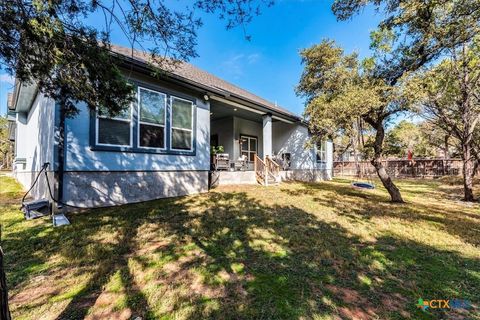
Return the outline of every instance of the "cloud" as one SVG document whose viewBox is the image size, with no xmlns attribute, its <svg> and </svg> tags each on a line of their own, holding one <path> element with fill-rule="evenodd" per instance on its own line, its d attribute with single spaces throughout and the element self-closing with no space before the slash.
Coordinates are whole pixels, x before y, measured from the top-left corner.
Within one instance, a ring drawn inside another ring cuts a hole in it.
<svg viewBox="0 0 480 320">
<path fill-rule="evenodd" d="M 262 56 L 258 53 L 253 53 L 251 54 L 237 54 L 233 56 L 222 62 L 222 66 L 228 73 L 232 74 L 234 78 L 239 78 L 244 75 L 244 66 L 255 64 L 260 58 Z"/>
<path fill-rule="evenodd" d="M 13 86 L 14 82 L 14 77 L 6 73 L 2 73 L 4 74 L 0 74 L 0 82 L 5 83 L 12 84 Z"/>
<path fill-rule="evenodd" d="M 255 53 L 251 54 L 247 56 L 247 60 L 249 64 L 253 64 L 257 62 L 260 58 L 260 54 L 258 53 Z"/>
</svg>

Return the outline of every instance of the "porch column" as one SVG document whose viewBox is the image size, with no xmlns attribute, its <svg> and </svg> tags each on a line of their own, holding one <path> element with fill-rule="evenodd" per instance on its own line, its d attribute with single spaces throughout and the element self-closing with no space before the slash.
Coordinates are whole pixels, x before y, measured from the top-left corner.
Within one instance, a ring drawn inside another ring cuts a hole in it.
<svg viewBox="0 0 480 320">
<path fill-rule="evenodd" d="M 270 114 L 266 114 L 262 116 L 263 122 L 263 153 L 264 159 L 268 156 L 272 156 L 272 115 Z"/>
</svg>

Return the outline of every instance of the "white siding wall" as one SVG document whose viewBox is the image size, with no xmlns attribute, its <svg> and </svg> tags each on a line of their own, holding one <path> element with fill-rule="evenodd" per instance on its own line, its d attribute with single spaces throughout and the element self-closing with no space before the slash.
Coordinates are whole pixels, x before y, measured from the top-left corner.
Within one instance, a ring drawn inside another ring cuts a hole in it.
<svg viewBox="0 0 480 320">
<path fill-rule="evenodd" d="M 17 128 L 16 132 L 15 155 L 16 163 L 13 168 L 15 176 L 25 189 L 30 188 L 32 182 L 44 163 L 50 162 L 49 172 L 53 172 L 53 164 L 54 156 L 53 152 L 54 144 L 54 123 L 55 105 L 54 101 L 38 94 L 28 114 L 24 113 L 17 114 Z M 39 184 L 32 192 L 33 197 L 38 198 L 47 196 L 47 191 L 44 177 L 39 178 Z M 18 162 L 19 159 L 26 159 L 26 164 Z"/>
<path fill-rule="evenodd" d="M 306 143 L 309 138 L 309 133 L 306 126 L 299 124 L 290 124 L 278 121 L 273 123 L 273 153 L 279 156 L 283 153 L 291 153 L 291 169 L 296 170 L 319 170 L 323 171 L 323 177 L 328 179 L 332 177 L 333 159 L 333 145 L 331 141 L 327 141 L 327 153 L 326 162 L 322 163 L 317 163 L 316 156 L 314 148 L 307 148 Z"/>
</svg>

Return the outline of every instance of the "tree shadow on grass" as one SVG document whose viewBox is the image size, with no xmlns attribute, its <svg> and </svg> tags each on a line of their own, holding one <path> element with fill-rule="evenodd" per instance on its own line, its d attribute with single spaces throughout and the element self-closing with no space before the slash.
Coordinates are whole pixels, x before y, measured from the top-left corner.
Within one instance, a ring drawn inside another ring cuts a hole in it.
<svg viewBox="0 0 480 320">
<path fill-rule="evenodd" d="M 6 265 L 9 285 L 14 293 L 11 297 L 12 304 L 25 304 L 19 310 L 28 310 L 47 303 L 69 301 L 58 316 L 57 319 L 83 319 L 97 300 L 114 273 L 119 272 L 127 292 L 126 307 L 130 308 L 132 315 L 144 316 L 148 311 L 148 303 L 129 272 L 127 256 L 136 250 L 135 243 L 136 232 L 143 219 L 134 219 L 140 208 L 131 212 L 132 206 L 125 207 L 90 211 L 70 216 L 72 225 L 54 229 L 46 218 L 26 223 L 36 224 L 13 233 L 12 231 L 3 241 L 5 251 L 8 252 Z M 79 277 L 87 280 L 80 284 L 64 282 Z M 112 235 L 103 237 L 104 232 Z"/>
<path fill-rule="evenodd" d="M 200 206 L 210 208 L 198 214 L 186 203 L 187 213 L 183 217 L 184 221 L 167 227 L 171 232 L 183 237 L 191 238 L 205 255 L 196 261 L 195 266 L 201 269 L 206 279 L 213 279 L 224 273 L 226 281 L 218 285 L 223 288 L 223 294 L 216 297 L 218 308 L 207 313 L 201 296 L 197 296 L 197 303 L 190 315 L 240 319 L 255 318 L 285 319 L 303 317 L 312 318 L 316 316 L 338 316 L 351 319 L 404 318 L 415 316 L 428 319 L 442 314 L 424 314 L 415 305 L 420 295 L 448 296 L 462 292 L 455 282 L 470 283 L 476 280 L 474 270 L 480 266 L 479 261 L 462 257 L 453 252 L 441 251 L 414 242 L 392 237 L 381 237 L 376 244 L 363 243 L 337 224 L 320 222 L 316 217 L 294 206 L 266 206 L 242 193 L 219 193 L 208 196 Z M 467 293 L 464 299 L 473 299 L 479 284 L 464 288 Z M 191 300 L 191 294 L 178 298 L 177 308 Z M 436 278 L 445 281 L 439 284 L 432 281 L 430 272 L 442 273 Z M 416 274 L 411 267 L 412 263 L 422 265 Z M 462 266 L 467 266 L 461 272 L 455 273 Z"/>
<path fill-rule="evenodd" d="M 387 198 L 380 195 L 354 189 L 347 185 L 329 184 L 318 185 L 304 184 L 303 187 L 308 190 L 322 189 L 321 196 L 317 194 L 313 193 L 315 201 L 320 204 L 332 208 L 337 214 L 349 217 L 354 221 L 362 220 L 365 221 L 378 217 L 388 217 L 401 219 L 412 222 L 422 221 L 435 224 L 449 233 L 475 246 L 480 246 L 480 213 L 476 214 L 465 212 L 461 205 L 452 205 L 439 194 L 429 193 L 431 197 L 428 200 L 436 199 L 437 201 L 425 203 L 417 201 L 404 204 L 395 204 L 388 202 Z M 330 193 L 324 191 L 331 191 Z"/>
<path fill-rule="evenodd" d="M 70 295 L 58 319 L 79 319 L 89 316 L 112 277 L 119 273 L 125 289 L 126 301 L 121 308 L 131 310 L 130 316 L 140 316 L 145 319 L 167 317 L 190 319 L 218 318 L 225 319 L 280 319 L 326 317 L 340 317 L 346 319 L 408 318 L 433 319 L 446 313 L 424 313 L 415 307 L 418 298 L 448 298 L 454 295 L 474 301 L 475 293 L 480 291 L 478 278 L 479 261 L 461 256 L 457 253 L 436 249 L 394 236 L 380 237 L 373 243 L 363 241 L 338 224 L 321 221 L 316 216 L 293 205 L 268 205 L 244 192 L 213 192 L 206 195 L 168 199 L 109 209 L 97 210 L 70 216 L 73 225 L 60 229 L 40 226 L 9 235 L 5 244 L 10 249 L 29 243 L 16 257 L 19 261 L 12 272 L 19 275 L 13 285 L 20 287 L 29 281 L 32 267 L 45 265 L 58 254 L 64 260 L 53 269 L 46 266 L 35 273 L 47 276 L 59 269 L 89 276 L 82 287 Z M 47 303 L 68 291 L 68 287 L 45 293 Z M 31 254 L 36 260 L 30 265 L 27 261 Z"/>
</svg>

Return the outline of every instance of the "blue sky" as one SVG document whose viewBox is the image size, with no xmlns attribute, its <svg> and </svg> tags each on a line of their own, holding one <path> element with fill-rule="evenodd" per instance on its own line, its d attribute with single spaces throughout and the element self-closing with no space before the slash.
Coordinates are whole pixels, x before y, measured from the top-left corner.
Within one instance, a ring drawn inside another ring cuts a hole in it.
<svg viewBox="0 0 480 320">
<path fill-rule="evenodd" d="M 189 61 L 197 66 L 279 105 L 299 114 L 303 112 L 303 101 L 295 95 L 294 89 L 299 80 L 302 70 L 300 62 L 299 51 L 318 43 L 325 38 L 335 39 L 347 52 L 357 51 L 362 56 L 369 55 L 369 35 L 376 27 L 382 16 L 368 9 L 348 22 L 338 22 L 330 9 L 331 1 L 323 0 L 277 0 L 273 7 L 263 9 L 261 15 L 254 18 L 253 22 L 246 27 L 246 32 L 252 37 L 250 42 L 245 39 L 243 29 L 225 30 L 225 22 L 212 15 L 202 14 L 203 25 L 198 33 L 198 43 L 197 50 L 199 57 Z M 12 90 L 12 79 L 0 69 L 0 114 L 6 113 L 6 93 Z M 129 46 L 119 33 L 112 36 L 115 43 Z M 177 4 L 183 4 L 182 0 Z"/>
</svg>

